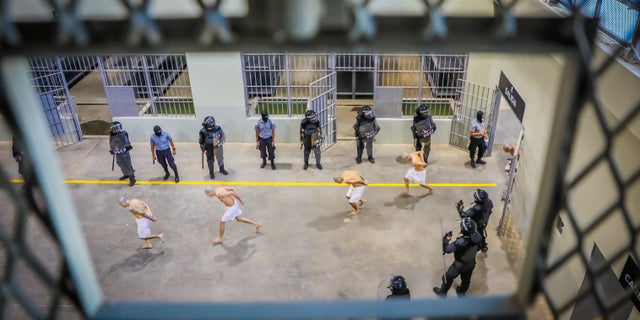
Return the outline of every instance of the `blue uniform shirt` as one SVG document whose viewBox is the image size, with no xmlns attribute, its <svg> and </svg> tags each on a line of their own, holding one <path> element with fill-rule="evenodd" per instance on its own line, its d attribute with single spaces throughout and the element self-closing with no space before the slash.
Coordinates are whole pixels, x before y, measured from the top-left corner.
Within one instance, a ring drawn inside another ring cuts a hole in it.
<svg viewBox="0 0 640 320">
<path fill-rule="evenodd" d="M 276 130 L 276 125 L 270 120 L 272 119 L 268 119 L 266 122 L 262 120 L 259 120 L 255 126 L 255 131 L 259 133 L 258 134 L 260 138 L 268 138 L 272 136 L 272 130 Z"/>
<path fill-rule="evenodd" d="M 150 143 L 151 145 L 155 145 L 157 151 L 158 150 L 165 150 L 169 149 L 170 146 L 169 141 L 173 140 L 171 136 L 166 132 L 163 131 L 160 136 L 155 135 L 157 134 L 152 134 L 150 137 Z"/>
</svg>

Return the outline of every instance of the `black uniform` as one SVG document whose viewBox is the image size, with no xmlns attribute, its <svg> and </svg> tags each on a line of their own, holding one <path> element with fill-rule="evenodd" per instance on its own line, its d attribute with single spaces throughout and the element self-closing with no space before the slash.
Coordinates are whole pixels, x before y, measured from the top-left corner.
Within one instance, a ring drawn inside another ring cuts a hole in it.
<svg viewBox="0 0 640 320">
<path fill-rule="evenodd" d="M 458 295 L 464 295 L 469 288 L 472 274 L 476 264 L 476 255 L 483 237 L 476 231 L 469 234 L 465 234 L 459 237 L 455 241 L 450 242 L 447 237 L 443 237 L 443 253 L 454 253 L 455 260 L 443 276 L 443 281 L 440 287 L 434 287 L 434 292 L 441 296 L 445 296 L 450 288 L 454 279 L 459 276 L 461 277 L 461 285 L 455 289 Z"/>
<path fill-rule="evenodd" d="M 24 151 L 22 147 L 15 136 L 13 136 L 12 141 L 12 153 L 13 157 L 18 164 L 18 173 L 23 176 L 23 167 Z"/>
<path fill-rule="evenodd" d="M 431 148 L 431 135 L 437 130 L 436 125 L 430 114 L 423 115 L 425 114 L 416 114 L 413 119 L 413 124 L 411 128 L 413 135 L 415 147 L 415 151 L 419 151 L 423 150 L 424 160 L 427 164 Z"/>
<path fill-rule="evenodd" d="M 118 179 L 123 180 L 129 178 L 129 186 L 133 186 L 136 181 L 134 173 L 135 171 L 132 166 L 131 158 L 129 152 L 132 148 L 127 132 L 123 130 L 121 124 L 117 122 L 114 122 L 110 136 L 110 153 L 115 155 L 115 159 L 123 175 Z"/>
<path fill-rule="evenodd" d="M 364 112 L 356 116 L 356 122 L 354 125 L 355 134 L 357 145 L 357 155 L 355 159 L 357 163 L 361 163 L 363 150 L 364 150 L 366 145 L 368 159 L 371 163 L 375 163 L 375 161 L 372 153 L 373 143 L 373 139 L 378 132 L 379 132 L 380 128 L 377 124 L 375 116 L 371 113 L 367 116 Z"/>
<path fill-rule="evenodd" d="M 459 206 L 458 211 L 461 218 L 469 217 L 475 222 L 477 226 L 477 230 L 480 234 L 482 236 L 482 240 L 480 248 L 483 252 L 487 252 L 488 248 L 486 241 L 487 234 L 486 230 L 492 210 L 493 206 L 491 199 L 485 198 L 487 199 L 481 202 L 478 198 L 474 203 L 472 207 L 465 211 L 463 211 Z"/>
<path fill-rule="evenodd" d="M 214 156 L 218 163 L 220 172 L 225 175 L 229 174 L 224 167 L 224 162 L 223 143 L 225 142 L 226 136 L 222 128 L 214 123 L 213 125 L 208 125 L 206 119 L 202 127 L 199 132 L 199 143 L 201 151 L 206 151 L 206 155 L 210 178 L 215 179 L 214 168 Z"/>
<path fill-rule="evenodd" d="M 304 146 L 304 169 L 308 168 L 309 155 L 313 149 L 317 168 L 322 170 L 320 148 L 319 144 L 321 143 L 321 127 L 319 121 L 312 121 L 306 118 L 301 121 L 300 130 L 300 140 Z"/>
</svg>

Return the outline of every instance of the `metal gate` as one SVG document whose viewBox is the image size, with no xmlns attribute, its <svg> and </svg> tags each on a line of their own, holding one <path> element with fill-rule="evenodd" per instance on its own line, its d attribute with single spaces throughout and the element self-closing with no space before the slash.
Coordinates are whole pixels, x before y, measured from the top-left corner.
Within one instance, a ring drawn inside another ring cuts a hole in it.
<svg viewBox="0 0 640 320">
<path fill-rule="evenodd" d="M 326 150 L 335 144 L 337 139 L 336 134 L 336 101 L 337 97 L 336 76 L 336 72 L 332 72 L 327 75 L 310 83 L 309 88 L 309 104 L 308 109 L 315 111 L 320 122 L 322 132 L 324 139 L 321 146 L 321 150 Z"/>
<path fill-rule="evenodd" d="M 71 145 L 81 141 L 83 137 L 77 116 L 75 104 L 70 95 L 59 57 L 54 58 L 33 58 L 29 62 L 31 81 L 47 119 L 49 126 L 51 135 L 55 144 L 56 149 Z"/>
<path fill-rule="evenodd" d="M 478 84 L 465 80 L 458 80 L 460 84 L 458 97 L 454 103 L 454 112 L 451 130 L 450 140 L 450 144 L 465 150 L 469 147 L 469 130 L 470 122 L 476 118 L 477 111 L 483 111 L 485 114 L 485 127 L 489 135 L 488 147 L 485 156 L 491 156 L 492 147 L 495 134 L 494 125 L 497 121 L 499 102 L 500 97 L 497 93 L 497 89 Z"/>
</svg>

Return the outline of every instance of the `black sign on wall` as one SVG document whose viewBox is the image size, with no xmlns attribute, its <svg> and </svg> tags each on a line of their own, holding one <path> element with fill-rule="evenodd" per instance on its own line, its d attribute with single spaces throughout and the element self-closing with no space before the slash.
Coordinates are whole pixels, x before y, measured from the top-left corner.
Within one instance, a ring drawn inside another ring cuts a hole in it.
<svg viewBox="0 0 640 320">
<path fill-rule="evenodd" d="M 501 71 L 498 88 L 505 97 L 507 101 L 522 124 L 522 121 L 525 109 L 525 102 L 514 87 L 510 82 L 503 72 Z"/>
<path fill-rule="evenodd" d="M 619 277 L 619 281 L 623 288 L 628 289 L 632 287 L 640 281 L 640 268 L 633 259 L 630 255 L 629 255 L 627 260 Z M 636 289 L 633 293 L 630 298 L 634 305 L 635 305 L 636 309 L 640 311 L 640 289 Z"/>
</svg>

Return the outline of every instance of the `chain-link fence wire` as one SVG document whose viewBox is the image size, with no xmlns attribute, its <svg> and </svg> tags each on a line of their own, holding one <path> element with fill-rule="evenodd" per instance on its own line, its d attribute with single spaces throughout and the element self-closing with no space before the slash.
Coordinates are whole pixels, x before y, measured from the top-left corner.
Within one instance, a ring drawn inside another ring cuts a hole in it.
<svg viewBox="0 0 640 320">
<path fill-rule="evenodd" d="M 634 38 L 634 32 L 640 32 L 638 26 L 640 15 L 640 2 L 631 0 L 627 1 L 623 0 L 560 0 L 560 3 L 571 10 L 578 10 L 587 17 L 600 18 L 599 25 L 602 31 L 618 41 L 626 45 L 631 45 Z"/>
<path fill-rule="evenodd" d="M 540 247 L 536 248 L 538 259 L 535 263 L 535 283 L 528 295 L 531 301 L 539 293 L 543 296 L 555 317 L 563 316 L 579 301 L 590 295 L 594 297 L 601 316 L 606 318 L 638 288 L 638 284 L 611 300 L 605 300 L 597 286 L 593 285 L 605 269 L 605 265 L 591 265 L 582 245 L 589 242 L 589 236 L 601 223 L 614 216 L 619 216 L 624 222 L 622 231 L 625 235 L 622 248 L 607 256 L 611 262 L 630 255 L 638 262 L 636 246 L 638 229 L 637 215 L 630 204 L 632 195 L 637 194 L 639 169 L 624 170 L 624 175 L 611 151 L 616 148 L 616 141 L 631 126 L 637 124 L 640 105 L 630 105 L 616 123 L 611 123 L 597 96 L 597 80 L 614 61 L 614 55 L 600 65 L 590 66 L 592 60 L 591 37 L 583 32 L 575 32 L 580 49 L 579 102 L 572 105 L 562 140 L 564 150 L 571 150 L 578 120 L 584 121 L 578 116 L 587 109 L 594 113 L 606 144 L 587 165 L 575 176 L 567 176 L 569 153 L 560 153 L 558 159 L 550 159 L 558 162 L 556 181 L 550 188 L 554 191 L 551 205 L 541 237 L 545 239 L 551 232 L 555 218 L 559 213 L 566 217 L 565 221 L 576 237 L 576 242 L 572 249 L 552 261 L 547 261 L 547 254 L 553 241 L 542 241 Z M 35 305 L 22 302 L 27 301 L 16 285 L 15 273 L 16 259 L 22 258 L 40 278 L 46 279 L 44 286 L 52 289 L 54 301 L 62 301 L 66 297 L 75 307 L 79 305 L 77 294 L 72 285 L 62 258 L 55 276 L 48 278 L 44 267 L 26 249 L 23 227 L 29 218 L 26 208 L 45 226 L 49 225 L 48 212 L 37 209 L 35 203 L 24 201 L 14 201 L 17 207 L 15 227 L 11 228 L 20 238 L 11 238 L 5 230 L 0 234 L 6 258 L 2 295 L 3 313 L 8 311 L 5 307 L 10 299 L 17 300 L 32 317 L 41 318 Z M 612 177 L 617 195 L 614 200 L 585 223 L 579 218 L 582 213 L 575 210 L 572 196 L 594 171 L 603 167 Z M 107 45 L 112 44 L 102 32 L 87 28 L 76 13 L 77 1 L 59 2 L 49 1 L 60 16 L 57 43 L 72 51 L 75 45 L 87 44 L 94 39 Z M 138 48 L 163 44 L 163 29 L 157 26 L 161 23 L 149 16 L 149 1 L 140 1 L 135 4 L 121 0 L 128 12 L 129 35 L 126 39 L 129 45 Z M 562 268 L 571 268 L 573 263 L 581 265 L 590 281 L 584 289 L 565 299 L 557 298 L 548 284 L 555 280 L 553 273 Z M 441 13 L 442 1 L 433 2 L 425 1 L 429 14 L 429 21 L 424 33 L 427 41 L 438 38 L 446 39 L 448 27 Z M 3 40 L 9 46 L 19 47 L 23 39 L 45 39 L 50 33 L 39 35 L 19 32 L 17 27 L 9 23 L 3 30 Z M 512 35 L 516 32 L 515 19 L 508 11 L 517 1 L 513 1 L 501 9 L 503 20 L 500 31 L 502 35 Z M 21 199 L 15 191 L 4 191 L 16 186 L 8 183 L 6 175 L 2 169 L 4 192 L 8 192 L 12 199 Z M 199 35 L 205 34 L 202 30 L 222 28 L 226 31 L 225 24 L 206 22 Z M 368 37 L 367 23 L 362 21 L 360 37 Z M 36 180 L 27 175 L 27 191 L 32 190 Z M 218 9 L 204 6 L 203 17 Z M 573 18 L 575 30 L 579 30 L 582 19 Z M 16 52 L 33 50 L 34 47 L 16 49 Z M 8 108 L 3 107 L 3 115 L 10 114 Z M 250 1 L 250 6 L 262 6 L 254 1 Z M 117 26 L 121 28 L 126 24 L 121 23 Z M 224 37 L 220 37 L 219 41 L 225 42 Z M 623 48 L 619 48 L 616 53 L 620 53 Z M 353 25 L 358 28 L 357 20 Z M 369 37 L 375 38 L 375 33 Z"/>
<path fill-rule="evenodd" d="M 0 203 L 4 204 L 0 218 L 0 267 L 1 272 L 0 317 L 4 319 L 84 319 L 80 304 L 80 299 L 70 275 L 69 267 L 66 262 L 51 220 L 49 211 L 35 175 L 34 168 L 17 128 L 11 111 L 2 95 L 1 108 L 5 124 L 14 134 L 12 149 L 16 162 L 15 168 L 0 167 Z M 13 169 L 17 171 L 20 160 L 23 179 L 12 179 L 12 175 L 6 170 Z"/>
</svg>

